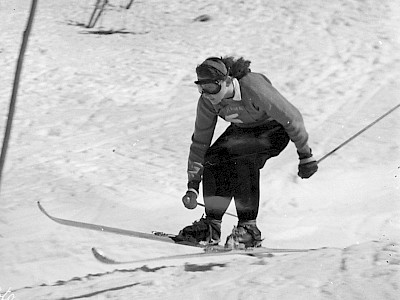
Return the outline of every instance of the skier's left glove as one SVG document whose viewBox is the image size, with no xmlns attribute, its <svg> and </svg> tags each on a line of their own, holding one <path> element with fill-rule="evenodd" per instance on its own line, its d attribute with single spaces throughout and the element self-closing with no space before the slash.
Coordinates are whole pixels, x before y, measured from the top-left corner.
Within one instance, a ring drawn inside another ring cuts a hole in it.
<svg viewBox="0 0 400 300">
<path fill-rule="evenodd" d="M 193 209 L 197 207 L 197 198 L 199 194 L 199 186 L 200 182 L 196 181 L 190 181 L 187 186 L 188 186 L 188 189 L 186 193 L 182 198 L 182 201 L 185 207 L 189 209 Z"/>
<path fill-rule="evenodd" d="M 298 168 L 298 176 L 302 178 L 302 179 L 311 177 L 314 173 L 316 173 L 318 169 L 318 165 L 316 160 L 313 157 L 311 149 L 309 153 L 299 153 L 298 151 L 299 158 L 300 160 Z"/>
</svg>

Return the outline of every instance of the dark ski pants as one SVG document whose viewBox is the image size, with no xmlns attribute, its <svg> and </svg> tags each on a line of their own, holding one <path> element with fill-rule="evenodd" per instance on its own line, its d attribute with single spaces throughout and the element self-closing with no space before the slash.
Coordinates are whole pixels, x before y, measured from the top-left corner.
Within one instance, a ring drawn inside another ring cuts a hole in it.
<svg viewBox="0 0 400 300">
<path fill-rule="evenodd" d="M 275 121 L 271 121 L 264 125 L 253 128 L 241 128 L 232 124 L 225 131 L 206 152 L 203 176 L 203 193 L 207 216 L 219 220 L 221 220 L 233 197 L 234 199 L 239 221 L 254 220 L 257 218 L 259 207 L 259 192 L 260 170 L 269 158 L 279 155 L 287 145 L 289 141 L 289 137 L 283 127 Z"/>
</svg>

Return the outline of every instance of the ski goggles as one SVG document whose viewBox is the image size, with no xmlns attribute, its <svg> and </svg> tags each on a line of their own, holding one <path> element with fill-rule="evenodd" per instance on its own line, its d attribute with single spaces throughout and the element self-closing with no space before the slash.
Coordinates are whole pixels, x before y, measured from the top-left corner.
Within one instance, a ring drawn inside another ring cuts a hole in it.
<svg viewBox="0 0 400 300">
<path fill-rule="evenodd" d="M 207 79 L 205 80 L 201 80 L 193 82 L 197 85 L 200 94 L 206 93 L 207 94 L 217 94 L 220 92 L 221 88 L 221 84 L 219 80 L 211 79 Z"/>
</svg>

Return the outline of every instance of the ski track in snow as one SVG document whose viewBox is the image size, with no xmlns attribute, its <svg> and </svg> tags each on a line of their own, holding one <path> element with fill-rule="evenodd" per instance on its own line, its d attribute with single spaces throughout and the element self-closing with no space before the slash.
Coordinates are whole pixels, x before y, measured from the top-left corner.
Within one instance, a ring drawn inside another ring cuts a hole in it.
<svg viewBox="0 0 400 300">
<path fill-rule="evenodd" d="M 330 247 L 313 253 L 276 256 L 271 258 L 227 257 L 156 263 L 118 268 L 99 264 L 91 257 L 90 248 L 98 245 L 119 257 L 146 258 L 199 251 L 180 246 L 161 244 L 70 228 L 51 223 L 35 207 L 39 199 L 55 216 L 135 230 L 175 232 L 201 216 L 202 210 L 186 211 L 179 200 L 186 187 L 186 163 L 198 93 L 193 84 L 195 66 L 207 56 L 224 55 L 244 56 L 252 61 L 252 71 L 265 73 L 279 90 L 303 112 L 315 157 L 321 157 L 399 103 L 400 43 L 400 5 L 395 1 L 350 0 L 324 1 L 211 1 L 155 0 L 134 2 L 130 10 L 124 11 L 115 0 L 92 31 L 80 25 L 88 22 L 94 2 L 40 0 L 25 59 L 13 128 L 1 190 L 0 231 L 0 287 L 2 292 L 11 286 L 17 299 L 174 299 L 204 299 L 398 299 L 400 261 L 399 238 L 400 229 L 399 178 L 400 174 L 399 109 L 320 164 L 320 171 L 308 181 L 297 179 L 297 158 L 292 144 L 280 157 L 268 162 L 262 173 L 262 191 L 258 223 L 268 247 Z M 0 66 L 1 73 L 0 130 L 4 129 L 16 61 L 29 10 L 29 1 L 7 0 L 0 3 Z M 237 220 L 226 215 L 223 225 L 223 239 Z M 98 35 L 94 31 L 122 30 L 128 34 Z M 207 22 L 193 22 L 204 13 L 212 18 Z M 215 137 L 227 126 L 219 123 Z"/>
</svg>

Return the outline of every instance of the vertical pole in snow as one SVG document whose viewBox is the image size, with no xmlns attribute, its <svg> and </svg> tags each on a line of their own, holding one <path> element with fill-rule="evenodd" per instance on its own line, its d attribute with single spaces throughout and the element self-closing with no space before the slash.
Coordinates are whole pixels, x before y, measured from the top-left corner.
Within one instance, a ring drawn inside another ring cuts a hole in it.
<svg viewBox="0 0 400 300">
<path fill-rule="evenodd" d="M 0 187 L 1 189 L 2 176 L 7 150 L 11 132 L 13 118 L 15 110 L 17 96 L 20 78 L 24 57 L 25 51 L 27 47 L 28 40 L 32 26 L 38 0 L 32 0 L 29 18 L 23 36 L 22 43 L 17 63 L 13 85 L 13 88 L 10 102 L 7 122 L 4 136 L 2 149 L 0 159 Z"/>
</svg>

